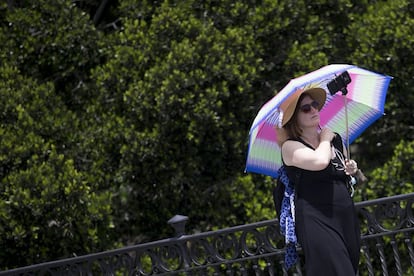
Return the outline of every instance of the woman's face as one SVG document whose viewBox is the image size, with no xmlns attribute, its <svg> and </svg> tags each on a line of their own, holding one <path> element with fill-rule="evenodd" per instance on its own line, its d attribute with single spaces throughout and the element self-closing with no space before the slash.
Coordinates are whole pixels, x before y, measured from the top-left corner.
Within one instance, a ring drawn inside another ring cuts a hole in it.
<svg viewBox="0 0 414 276">
<path fill-rule="evenodd" d="M 311 96 L 306 95 L 299 104 L 299 108 L 297 118 L 298 125 L 302 128 L 313 127 L 318 126 L 320 122 L 319 112 L 318 107 L 319 107 L 319 103 L 318 103 L 310 97 Z"/>
</svg>

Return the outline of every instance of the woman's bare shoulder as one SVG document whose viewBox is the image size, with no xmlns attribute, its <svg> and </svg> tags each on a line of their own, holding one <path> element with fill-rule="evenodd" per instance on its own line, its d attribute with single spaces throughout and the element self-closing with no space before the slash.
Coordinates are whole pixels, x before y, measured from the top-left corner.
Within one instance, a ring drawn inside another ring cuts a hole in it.
<svg viewBox="0 0 414 276">
<path fill-rule="evenodd" d="M 299 141 L 295 140 L 288 140 L 283 143 L 281 148 L 282 152 L 282 155 L 289 154 L 290 154 L 294 151 L 301 148 L 306 147 L 304 144 Z"/>
<path fill-rule="evenodd" d="M 305 145 L 301 142 L 297 140 L 289 139 L 290 140 L 286 140 L 282 145 L 282 149 L 285 148 L 292 148 L 301 147 Z"/>
</svg>

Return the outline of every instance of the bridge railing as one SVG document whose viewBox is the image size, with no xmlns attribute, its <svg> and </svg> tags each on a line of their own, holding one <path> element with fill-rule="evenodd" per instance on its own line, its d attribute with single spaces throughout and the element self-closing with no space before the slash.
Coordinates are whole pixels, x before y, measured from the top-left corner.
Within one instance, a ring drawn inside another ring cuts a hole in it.
<svg viewBox="0 0 414 276">
<path fill-rule="evenodd" d="M 24 267 L 1 272 L 0 275 L 303 275 L 303 260 L 290 270 L 286 270 L 284 264 L 284 239 L 279 233 L 278 220 L 270 220 L 213 231 L 190 235 L 185 235 L 185 223 L 188 218 L 184 216 L 176 216 L 168 222 L 176 229 L 176 236 L 172 238 L 126 247 L 114 250 Z M 361 225 L 362 241 L 359 275 L 414 275 L 414 254 L 413 245 L 414 223 L 413 211 L 414 193 L 356 203 Z"/>
</svg>

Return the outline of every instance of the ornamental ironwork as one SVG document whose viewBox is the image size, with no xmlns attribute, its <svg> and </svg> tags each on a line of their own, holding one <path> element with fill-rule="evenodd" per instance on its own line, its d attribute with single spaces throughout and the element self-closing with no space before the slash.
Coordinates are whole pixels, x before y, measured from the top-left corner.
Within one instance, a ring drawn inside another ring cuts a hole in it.
<svg viewBox="0 0 414 276">
<path fill-rule="evenodd" d="M 284 266 L 284 238 L 280 234 L 278 220 L 269 220 L 213 231 L 190 235 L 185 235 L 185 224 L 189 217 L 177 215 L 167 222 L 176 229 L 176 236 L 171 238 L 122 248 L 114 250 L 19 268 L 1 272 L 0 275 L 299 275 L 303 275 L 303 262 L 298 262 L 296 267 L 287 271 Z M 414 220 L 413 213 L 414 193 L 355 203 L 360 218 L 362 243 L 359 275 L 414 275 L 414 253 L 413 246 Z"/>
</svg>

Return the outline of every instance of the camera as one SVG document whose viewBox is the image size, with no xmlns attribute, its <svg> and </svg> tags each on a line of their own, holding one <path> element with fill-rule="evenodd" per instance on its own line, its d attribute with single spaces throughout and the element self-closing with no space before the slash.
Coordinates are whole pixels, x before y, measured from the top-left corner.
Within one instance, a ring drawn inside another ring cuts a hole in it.
<svg viewBox="0 0 414 276">
<path fill-rule="evenodd" d="M 347 93 L 347 86 L 350 82 L 351 84 L 351 78 L 348 72 L 346 71 L 345 71 L 336 77 L 327 84 L 327 87 L 331 95 L 333 95 L 337 93 L 339 91 L 341 91 L 343 95 L 346 95 Z"/>
</svg>

